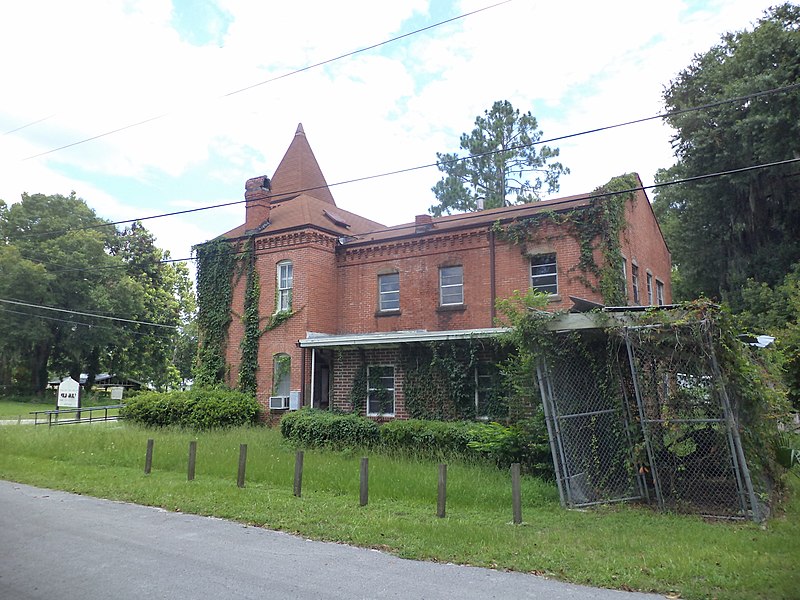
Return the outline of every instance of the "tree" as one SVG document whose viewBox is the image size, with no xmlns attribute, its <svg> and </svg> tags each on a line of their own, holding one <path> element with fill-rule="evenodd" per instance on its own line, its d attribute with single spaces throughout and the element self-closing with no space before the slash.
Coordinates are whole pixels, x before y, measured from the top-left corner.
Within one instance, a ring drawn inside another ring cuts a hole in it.
<svg viewBox="0 0 800 600">
<path fill-rule="evenodd" d="M 430 207 L 429 212 L 435 216 L 456 212 L 477 211 L 481 199 L 485 209 L 537 201 L 544 185 L 549 194 L 559 190 L 558 178 L 570 171 L 558 162 L 547 163 L 559 155 L 559 150 L 544 146 L 534 147 L 543 134 L 537 130 L 537 120 L 528 112 L 522 114 L 507 101 L 497 101 L 484 115 L 476 117 L 475 126 L 471 134 L 461 134 L 460 147 L 468 155 L 460 158 L 458 154 L 437 153 L 438 169 L 446 175 L 431 189 L 439 203 Z M 531 174 L 535 174 L 534 179 L 530 181 Z"/>
<path fill-rule="evenodd" d="M 725 34 L 720 43 L 696 58 L 666 89 L 663 97 L 670 113 L 667 122 L 677 130 L 672 140 L 678 164 L 657 174 L 657 181 L 663 182 L 800 157 L 800 102 L 797 89 L 757 96 L 752 94 L 800 83 L 800 7 L 788 4 L 769 9 L 752 30 Z M 658 191 L 654 203 L 677 268 L 678 294 L 685 298 L 703 295 L 729 301 L 735 310 L 742 309 L 742 287 L 749 278 L 773 286 L 779 285 L 794 263 L 800 259 L 800 168 L 797 163 L 749 171 L 667 187 Z M 748 99 L 699 110 L 676 113 L 684 109 L 747 95 Z"/>
<path fill-rule="evenodd" d="M 42 393 L 50 376 L 68 374 L 77 379 L 81 373 L 88 373 L 90 386 L 97 373 L 106 369 L 161 385 L 178 380 L 177 370 L 171 365 L 176 329 L 97 318 L 93 314 L 122 317 L 131 321 L 153 322 L 177 327 L 194 306 L 186 266 L 161 263 L 166 254 L 154 246 L 153 236 L 138 224 L 121 232 L 95 214 L 75 193 L 68 196 L 23 195 L 21 202 L 8 206 L 0 202 L 0 299 L 26 302 L 12 319 L 5 319 L 0 326 L 0 376 L 5 384 L 22 393 Z M 61 312 L 47 311 L 37 306 L 57 307 Z M 16 306 L 4 303 L 5 310 Z"/>
</svg>

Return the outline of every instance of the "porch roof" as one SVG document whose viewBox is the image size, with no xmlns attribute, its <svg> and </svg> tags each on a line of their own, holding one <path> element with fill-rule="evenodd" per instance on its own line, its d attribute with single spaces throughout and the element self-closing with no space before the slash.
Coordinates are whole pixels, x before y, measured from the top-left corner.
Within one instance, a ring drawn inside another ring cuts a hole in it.
<svg viewBox="0 0 800 600">
<path fill-rule="evenodd" d="M 502 333 L 509 332 L 509 328 L 500 327 L 492 328 L 439 331 L 415 330 L 384 332 L 375 332 L 356 334 L 339 334 L 335 335 L 307 332 L 307 338 L 299 340 L 298 344 L 302 348 L 314 348 L 348 346 L 370 346 L 395 345 L 404 343 L 421 342 L 450 341 L 494 337 Z"/>
</svg>

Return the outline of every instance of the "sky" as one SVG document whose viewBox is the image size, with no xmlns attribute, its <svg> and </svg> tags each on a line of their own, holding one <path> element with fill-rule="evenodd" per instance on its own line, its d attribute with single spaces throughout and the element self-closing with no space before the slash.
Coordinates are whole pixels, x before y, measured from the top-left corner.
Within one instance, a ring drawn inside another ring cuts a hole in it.
<svg viewBox="0 0 800 600">
<path fill-rule="evenodd" d="M 492 7 L 498 0 L 405 0 L 390 2 L 363 0 L 268 2 L 241 0 L 30 0 L 3 3 L 0 16 L 0 200 L 18 202 L 22 193 L 78 194 L 103 218 L 119 221 L 243 200 L 246 179 L 274 173 L 300 122 L 339 207 L 387 225 L 409 222 L 436 202 L 430 188 L 442 177 L 436 166 L 355 183 L 335 184 L 436 162 L 436 152 L 459 152 L 459 138 L 495 101 L 504 100 L 536 117 L 544 140 L 664 112 L 662 91 L 695 57 L 720 41 L 722 33 L 751 28 L 775 0 L 667 0 L 561 1 L 513 0 Z M 673 132 L 658 120 L 556 142 L 562 163 L 570 169 L 554 197 L 588 192 L 623 173 L 637 172 L 648 186 L 657 170 L 674 164 L 670 141 Z M 173 258 L 190 257 L 191 247 L 244 223 L 244 204 L 143 222 Z M 317 67 L 308 67 L 483 8 L 479 12 Z"/>
</svg>

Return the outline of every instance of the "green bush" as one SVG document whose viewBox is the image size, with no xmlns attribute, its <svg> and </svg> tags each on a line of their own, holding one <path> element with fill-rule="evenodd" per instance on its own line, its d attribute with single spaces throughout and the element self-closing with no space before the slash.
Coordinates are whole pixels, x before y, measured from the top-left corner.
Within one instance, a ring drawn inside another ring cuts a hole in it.
<svg viewBox="0 0 800 600">
<path fill-rule="evenodd" d="M 368 419 L 351 414 L 337 414 L 326 411 L 310 409 L 303 409 L 283 416 L 280 423 L 281 432 L 284 437 L 292 443 L 302 447 L 323 447 L 336 450 L 341 450 L 346 448 L 369 447 L 376 446 L 380 439 L 379 428 L 375 422 Z"/>
<path fill-rule="evenodd" d="M 473 431 L 474 436 L 468 447 L 492 459 L 500 468 L 506 468 L 513 463 L 519 463 L 524 472 L 547 479 L 554 478 L 554 470 L 544 415 L 541 406 L 533 416 L 508 426 L 497 423 L 488 423 Z"/>
<path fill-rule="evenodd" d="M 339 450 L 364 447 L 378 448 L 387 452 L 429 457 L 438 459 L 479 457 L 489 459 L 502 469 L 518 461 L 524 472 L 541 477 L 553 478 L 553 469 L 545 421 L 541 409 L 532 417 L 508 426 L 497 423 L 440 421 L 416 419 L 396 420 L 380 425 L 367 418 L 351 414 L 339 414 L 318 410 L 304 409 L 284 415 L 279 425 L 283 438 L 300 447 Z"/>
<path fill-rule="evenodd" d="M 381 446 L 389 451 L 414 453 L 434 457 L 475 455 L 469 446 L 470 441 L 474 439 L 476 429 L 481 428 L 482 424 L 471 422 L 456 421 L 452 422 L 416 419 L 408 420 L 393 420 L 380 427 Z"/>
<path fill-rule="evenodd" d="M 235 391 L 220 389 L 198 389 L 200 390 L 165 392 L 167 393 L 151 392 L 141 393 L 130 399 L 120 413 L 123 418 L 148 426 L 180 426 L 201 429 L 236 426 L 254 423 L 257 419 L 259 406 L 254 397 Z"/>
</svg>

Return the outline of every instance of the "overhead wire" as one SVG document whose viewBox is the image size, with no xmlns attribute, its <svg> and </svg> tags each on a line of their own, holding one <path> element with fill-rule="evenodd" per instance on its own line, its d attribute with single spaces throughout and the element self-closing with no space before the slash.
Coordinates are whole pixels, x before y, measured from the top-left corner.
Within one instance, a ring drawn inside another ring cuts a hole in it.
<svg viewBox="0 0 800 600">
<path fill-rule="evenodd" d="M 56 312 L 72 314 L 76 315 L 122 322 L 126 323 L 150 326 L 169 329 L 178 329 L 178 326 L 162 324 L 119 317 L 114 317 L 100 314 L 54 307 L 0 298 L 0 303 L 52 311 Z"/>
<path fill-rule="evenodd" d="M 441 26 L 497 7 L 508 3 L 513 0 L 503 0 L 494 4 L 477 9 L 377 43 L 285 73 L 281 75 L 223 94 L 222 99 L 248 91 L 260 86 L 350 57 Z M 71 143 L 26 157 L 20 160 L 26 161 L 79 145 L 164 118 L 174 113 L 165 112 L 158 115 Z M 45 120 L 51 117 L 45 117 L 6 133 L 11 133 Z"/>
<path fill-rule="evenodd" d="M 95 328 L 119 331 L 120 327 L 107 326 L 59 318 L 50 316 L 24 312 L 0 307 L 0 311 L 27 317 L 59 322 L 76 326 L 91 328 Z M 160 338 L 168 340 L 172 338 L 166 336 L 155 334 L 151 332 L 145 332 L 135 331 L 131 329 L 125 329 L 126 332 L 134 335 Z"/>
<path fill-rule="evenodd" d="M 502 150 L 494 150 L 443 161 L 439 161 L 335 182 L 326 186 L 321 185 L 294 190 L 274 195 L 272 199 L 278 199 L 327 187 L 329 188 L 407 173 L 428 168 L 437 167 L 441 164 L 452 164 L 509 151 L 522 149 L 613 129 L 659 119 L 665 119 L 672 116 L 703 110 L 727 104 L 742 102 L 769 95 L 788 92 L 800 88 L 800 82 L 732 98 L 717 100 L 697 106 L 665 112 L 654 115 L 535 141 L 528 144 L 518 144 Z M 182 215 L 246 203 L 247 199 L 228 202 L 134 218 L 72 228 L 24 234 L 16 237 L 22 238 L 43 236 L 87 229 L 94 229 L 128 223 Z"/>
</svg>

